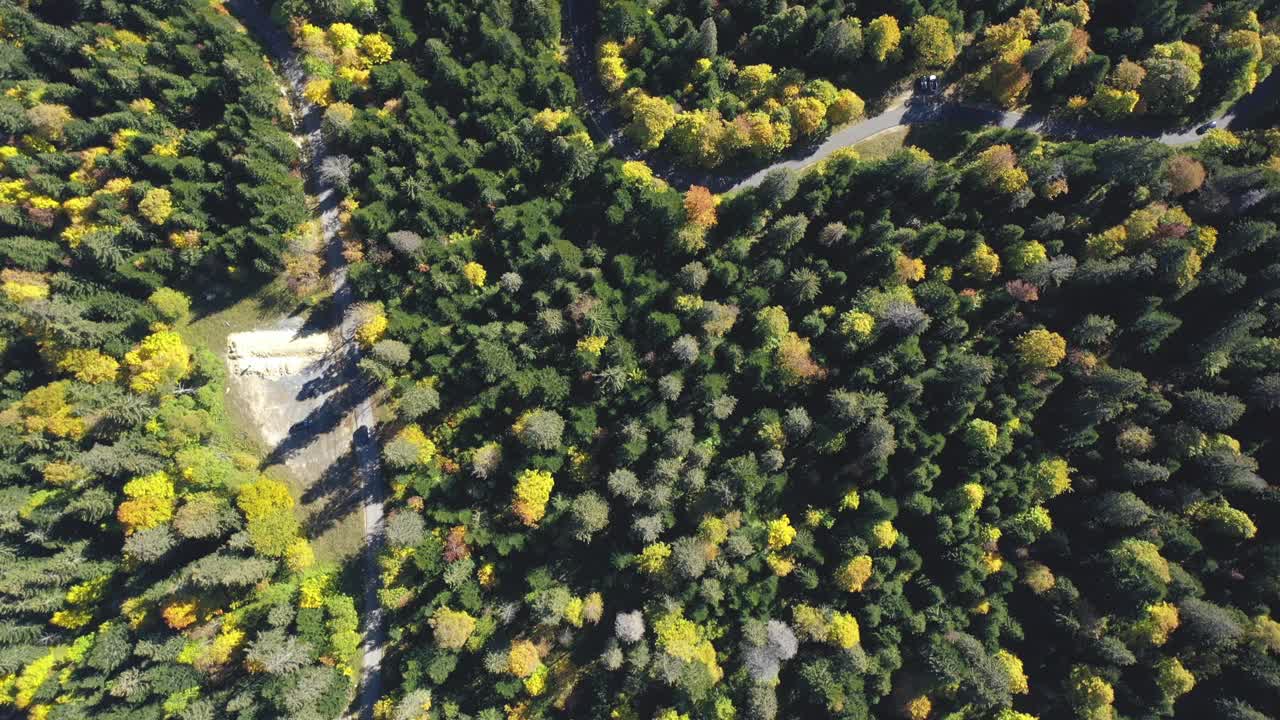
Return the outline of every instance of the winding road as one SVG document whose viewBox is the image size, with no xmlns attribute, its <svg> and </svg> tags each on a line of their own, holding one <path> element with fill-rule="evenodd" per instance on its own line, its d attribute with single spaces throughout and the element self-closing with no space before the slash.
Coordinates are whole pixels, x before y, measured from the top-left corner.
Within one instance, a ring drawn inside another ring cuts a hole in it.
<svg viewBox="0 0 1280 720">
<path fill-rule="evenodd" d="M 322 131 L 323 110 L 305 99 L 303 93 L 306 77 L 291 40 L 255 0 L 228 0 L 227 6 L 247 29 L 252 32 L 275 60 L 285 85 L 282 89 L 290 99 L 298 134 L 295 138 L 303 152 L 307 185 L 314 191 L 326 254 L 333 297 L 334 318 L 344 351 L 332 360 L 334 370 L 360 397 L 349 409 L 342 407 L 334 412 L 350 412 L 355 425 L 352 441 L 356 477 L 362 482 L 361 502 L 364 531 L 364 577 L 362 662 L 358 704 L 360 717 L 372 720 L 374 704 L 383 696 L 381 668 L 386 642 L 385 618 L 378 594 L 381 576 L 378 560 L 384 537 L 384 502 L 389 493 L 380 470 L 378 452 L 374 435 L 375 421 L 371 392 L 361 392 L 362 382 L 355 364 L 360 349 L 354 338 L 356 321 L 349 311 L 353 294 L 347 279 L 347 269 L 339 234 L 339 193 L 321 179 L 320 166 L 328 154 Z"/>
<path fill-rule="evenodd" d="M 599 39 L 597 19 L 599 0 L 564 0 L 565 33 L 571 42 L 570 69 L 580 93 L 582 113 L 596 142 L 611 142 L 619 155 L 627 159 L 644 159 L 657 176 L 677 187 L 701 185 L 721 194 L 757 186 L 770 171 L 781 168 L 798 170 L 817 163 L 841 149 L 863 141 L 876 134 L 897 127 L 938 121 L 968 127 L 994 126 L 1023 129 L 1059 139 L 1099 140 L 1111 137 L 1147 137 L 1170 146 L 1190 145 L 1201 138 L 1194 127 L 1165 130 L 1128 125 L 1112 127 L 1034 113 L 1023 113 L 980 104 L 917 96 L 895 103 L 878 115 L 838 128 L 821 142 L 794 148 L 766 168 L 738 172 L 722 169 L 710 171 L 678 166 L 659 154 L 640 152 L 622 131 L 625 125 L 596 74 L 595 52 Z M 1280 94 L 1280 72 L 1276 72 L 1215 119 L 1219 128 L 1241 129 L 1266 109 L 1266 100 Z"/>
</svg>

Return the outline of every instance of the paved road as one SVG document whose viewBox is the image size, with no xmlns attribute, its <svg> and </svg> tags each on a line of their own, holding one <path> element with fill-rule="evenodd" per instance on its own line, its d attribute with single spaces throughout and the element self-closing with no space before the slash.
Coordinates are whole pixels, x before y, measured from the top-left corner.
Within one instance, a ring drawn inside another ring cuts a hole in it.
<svg viewBox="0 0 1280 720">
<path fill-rule="evenodd" d="M 698 184 L 721 193 L 757 186 L 768 172 L 780 168 L 798 170 L 825 159 L 837 151 L 894 127 L 927 122 L 944 122 L 972 127 L 993 126 L 1024 129 L 1057 138 L 1095 140 L 1111 137 L 1148 137 L 1170 146 L 1187 145 L 1201 139 L 1195 127 L 1166 130 L 1131 125 L 1110 127 L 1062 118 L 1004 110 L 993 106 L 913 97 L 892 105 L 881 114 L 838 128 L 821 143 L 795 148 L 771 165 L 752 173 L 721 169 L 714 172 L 676 166 L 662 156 L 640 152 L 627 139 L 622 131 L 624 124 L 596 75 L 595 51 L 599 38 L 597 21 L 599 0 L 565 0 L 563 18 L 571 45 L 570 66 L 579 90 L 583 114 L 597 142 L 611 142 L 621 157 L 646 160 L 655 174 L 678 188 Z M 1240 129 L 1264 110 L 1268 100 L 1280 92 L 1280 72 L 1274 74 L 1216 119 L 1219 127 Z"/>
<path fill-rule="evenodd" d="M 306 79 L 301 63 L 289 37 L 278 27 L 263 7 L 253 0 L 229 0 L 227 5 L 244 25 L 256 36 L 275 60 L 285 82 L 299 136 L 295 136 L 303 151 L 308 184 L 316 192 L 317 210 L 322 227 L 334 300 L 335 319 L 346 354 L 336 360 L 348 386 L 358 392 L 362 385 L 355 362 L 359 353 L 358 344 L 354 341 L 355 321 L 349 312 L 352 298 L 339 231 L 339 193 L 320 179 L 319 169 L 328 152 L 321 130 L 323 111 L 305 100 L 302 92 Z M 374 433 L 375 421 L 370 394 L 366 391 L 350 411 L 356 427 L 352 439 L 357 475 L 363 482 L 362 509 L 364 524 L 364 621 L 362 674 L 358 707 L 361 718 L 372 720 L 374 704 L 382 697 L 381 665 L 386 645 L 385 619 L 378 595 L 381 575 L 377 560 L 384 538 L 384 500 L 388 494 L 380 469 Z"/>
</svg>

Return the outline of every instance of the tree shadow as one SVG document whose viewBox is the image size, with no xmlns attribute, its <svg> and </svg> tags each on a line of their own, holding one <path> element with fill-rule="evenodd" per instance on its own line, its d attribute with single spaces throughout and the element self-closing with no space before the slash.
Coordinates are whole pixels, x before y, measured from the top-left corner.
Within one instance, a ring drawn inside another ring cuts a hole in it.
<svg viewBox="0 0 1280 720">
<path fill-rule="evenodd" d="M 358 475 L 361 479 L 378 477 L 381 473 L 379 454 L 380 440 L 366 425 L 361 425 L 356 430 L 353 437 L 353 445 L 355 449 L 358 461 Z M 362 482 L 369 500 L 374 503 L 382 503 L 390 497 L 390 492 L 385 482 Z M 381 537 L 381 528 L 377 528 L 377 536 Z"/>
<path fill-rule="evenodd" d="M 346 345 L 341 345 L 331 348 L 316 364 L 324 367 L 318 376 L 304 382 L 296 398 L 300 401 L 310 400 L 337 389 L 351 382 L 360 382 L 354 364 L 354 351 Z"/>
<path fill-rule="evenodd" d="M 318 480 L 304 491 L 301 498 L 303 506 L 319 506 L 307 517 L 306 530 L 308 537 L 318 537 L 350 514 L 360 509 L 364 493 L 353 448 L 343 454 L 327 467 Z"/>
<path fill-rule="evenodd" d="M 341 325 L 341 317 L 335 297 L 331 295 L 324 298 L 308 309 L 298 333 L 299 336 L 316 333 L 329 333 Z"/>
<path fill-rule="evenodd" d="M 356 379 L 349 383 L 343 384 L 317 407 L 310 412 L 307 417 L 291 426 L 286 436 L 268 455 L 261 463 L 261 467 L 284 463 L 311 445 L 322 436 L 334 431 L 343 421 L 372 391 L 367 381 Z"/>
<path fill-rule="evenodd" d="M 390 497 L 384 483 L 368 482 L 369 478 L 379 472 L 376 440 L 365 426 L 360 426 L 353 434 L 350 448 L 326 468 L 319 479 L 303 492 L 301 499 L 303 505 L 319 507 L 307 518 L 307 532 L 310 537 L 318 537 L 354 512 L 358 511 L 367 503 L 383 503 Z M 365 535 L 365 541 L 376 545 L 382 542 L 382 528 L 378 527 Z"/>
</svg>

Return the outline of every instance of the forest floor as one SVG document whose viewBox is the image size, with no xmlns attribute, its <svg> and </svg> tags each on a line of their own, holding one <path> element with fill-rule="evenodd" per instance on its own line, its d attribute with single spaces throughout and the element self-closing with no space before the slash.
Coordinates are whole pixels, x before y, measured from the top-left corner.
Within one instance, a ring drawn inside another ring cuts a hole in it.
<svg viewBox="0 0 1280 720">
<path fill-rule="evenodd" d="M 246 294 L 233 292 L 230 288 L 218 286 L 208 289 L 203 296 L 198 294 L 193 297 L 193 320 L 179 327 L 179 331 L 190 347 L 205 347 L 220 359 L 226 356 L 227 337 L 232 334 L 252 329 L 281 312 L 282 300 L 277 291 L 277 284 L 269 283 Z M 252 418 L 228 391 L 223 413 L 219 420 L 218 433 L 236 449 L 263 458 L 268 449 L 259 433 L 254 430 Z M 229 371 L 223 367 L 223 379 L 225 385 L 229 380 Z"/>
</svg>

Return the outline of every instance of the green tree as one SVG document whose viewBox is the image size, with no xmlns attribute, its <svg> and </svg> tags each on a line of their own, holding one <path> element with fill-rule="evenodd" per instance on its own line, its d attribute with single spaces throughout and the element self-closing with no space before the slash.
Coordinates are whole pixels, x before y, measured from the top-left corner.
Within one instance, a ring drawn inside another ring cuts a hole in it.
<svg viewBox="0 0 1280 720">
<path fill-rule="evenodd" d="M 957 51 L 952 35 L 949 22 L 944 18 L 926 15 L 916 20 L 906 31 L 907 39 L 913 50 L 917 61 L 921 66 L 929 68 L 941 68 L 950 65 L 955 59 Z"/>
<path fill-rule="evenodd" d="M 884 62 L 898 49 L 902 35 L 897 19 L 889 15 L 882 15 L 869 22 L 865 34 L 868 55 L 878 62 Z"/>
</svg>

